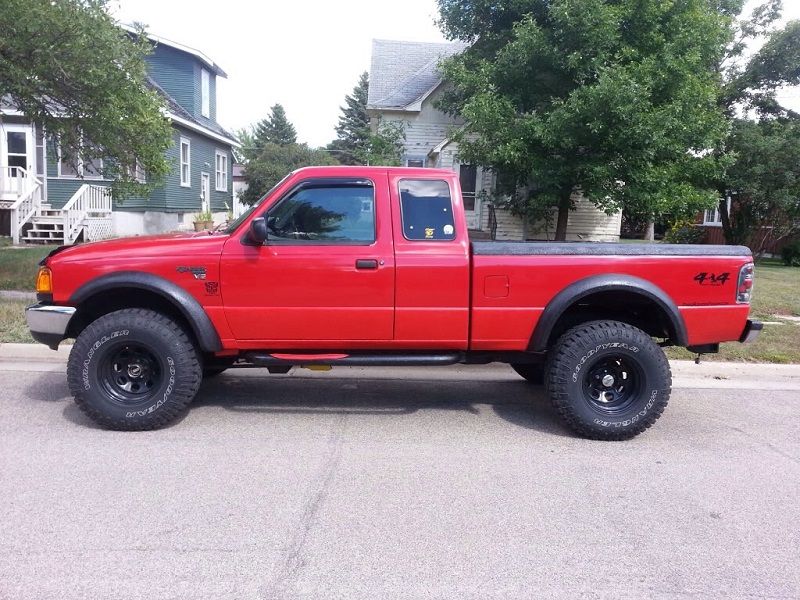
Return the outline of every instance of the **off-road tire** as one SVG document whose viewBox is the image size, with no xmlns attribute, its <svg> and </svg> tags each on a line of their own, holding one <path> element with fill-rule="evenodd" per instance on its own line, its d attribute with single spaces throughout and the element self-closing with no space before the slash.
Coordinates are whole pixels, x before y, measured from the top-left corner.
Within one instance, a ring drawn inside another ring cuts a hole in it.
<svg viewBox="0 0 800 600">
<path fill-rule="evenodd" d="M 68 385 L 78 407 L 95 422 L 108 429 L 131 431 L 157 429 L 174 421 L 186 408 L 196 394 L 202 379 L 202 368 L 197 349 L 185 330 L 170 318 L 155 311 L 143 309 L 124 309 L 104 315 L 92 323 L 78 336 L 70 354 L 67 367 Z"/>
<path fill-rule="evenodd" d="M 561 336 L 550 353 L 545 368 L 545 385 L 553 406 L 569 428 L 584 437 L 601 440 L 623 440 L 632 438 L 646 430 L 660 417 L 668 402 L 671 389 L 671 376 L 669 364 L 661 348 L 644 331 L 625 323 L 608 320 L 585 322 L 569 330 Z M 606 388 L 602 381 L 607 377 L 612 384 Z M 598 387 L 609 392 L 597 392 Z M 628 389 L 625 397 L 626 376 Z"/>
<path fill-rule="evenodd" d="M 544 385 L 544 364 L 511 363 L 511 366 L 514 371 L 530 383 L 536 385 Z"/>
</svg>

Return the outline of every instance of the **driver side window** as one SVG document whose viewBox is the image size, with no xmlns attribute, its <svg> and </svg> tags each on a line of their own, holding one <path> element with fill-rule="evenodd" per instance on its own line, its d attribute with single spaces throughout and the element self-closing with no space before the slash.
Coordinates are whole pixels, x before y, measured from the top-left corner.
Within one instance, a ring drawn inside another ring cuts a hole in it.
<svg viewBox="0 0 800 600">
<path fill-rule="evenodd" d="M 339 183 L 316 183 L 312 181 L 302 184 L 270 210 L 267 217 L 268 234 L 270 243 L 311 244 L 348 244 L 369 245 L 375 241 L 375 204 L 374 189 L 370 181 L 347 181 Z"/>
</svg>

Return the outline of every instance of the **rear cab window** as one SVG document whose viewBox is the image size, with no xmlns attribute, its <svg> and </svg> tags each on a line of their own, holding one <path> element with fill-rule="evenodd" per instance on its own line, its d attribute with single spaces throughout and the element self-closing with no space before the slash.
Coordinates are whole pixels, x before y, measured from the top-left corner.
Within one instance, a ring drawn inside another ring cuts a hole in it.
<svg viewBox="0 0 800 600">
<path fill-rule="evenodd" d="M 450 187 L 446 180 L 423 179 L 400 179 L 399 188 L 403 234 L 408 241 L 453 241 L 456 237 L 455 225 Z"/>
</svg>

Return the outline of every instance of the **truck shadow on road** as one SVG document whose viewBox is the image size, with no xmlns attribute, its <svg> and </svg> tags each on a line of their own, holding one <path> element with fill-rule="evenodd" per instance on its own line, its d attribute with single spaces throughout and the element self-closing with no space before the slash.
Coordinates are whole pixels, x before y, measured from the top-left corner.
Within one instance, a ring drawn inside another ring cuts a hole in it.
<svg viewBox="0 0 800 600">
<path fill-rule="evenodd" d="M 478 415 L 480 405 L 489 405 L 495 415 L 512 424 L 542 432 L 565 436 L 571 435 L 561 424 L 546 398 L 544 389 L 521 381 L 398 380 L 392 379 L 261 376 L 240 376 L 233 372 L 228 372 L 203 384 L 192 406 L 218 406 L 234 412 L 289 414 L 333 414 L 393 416 L 409 415 L 423 410 L 460 411 Z"/>
<path fill-rule="evenodd" d="M 543 388 L 531 385 L 523 381 L 459 380 L 405 380 L 366 378 L 255 376 L 228 372 L 214 379 L 204 382 L 189 411 L 169 427 L 178 426 L 194 408 L 217 407 L 236 413 L 274 414 L 278 419 L 281 414 L 339 414 L 371 416 L 400 417 L 423 411 L 461 411 L 478 417 L 482 412 L 481 407 L 490 407 L 493 414 L 511 424 L 540 432 L 570 437 L 570 433 L 563 427 L 546 398 Z M 25 397 L 53 404 L 64 403 L 63 414 L 65 419 L 82 427 L 101 429 L 73 403 L 62 374 L 46 373 L 31 381 L 24 390 Z"/>
</svg>

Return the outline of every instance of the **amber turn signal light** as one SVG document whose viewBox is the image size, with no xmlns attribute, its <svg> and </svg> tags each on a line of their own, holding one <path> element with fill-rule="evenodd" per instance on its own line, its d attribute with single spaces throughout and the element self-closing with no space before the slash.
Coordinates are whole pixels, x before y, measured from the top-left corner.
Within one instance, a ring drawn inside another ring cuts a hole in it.
<svg viewBox="0 0 800 600">
<path fill-rule="evenodd" d="M 45 266 L 41 266 L 38 271 L 36 281 L 36 293 L 45 293 L 49 294 L 52 293 L 52 274 L 50 269 Z"/>
</svg>

